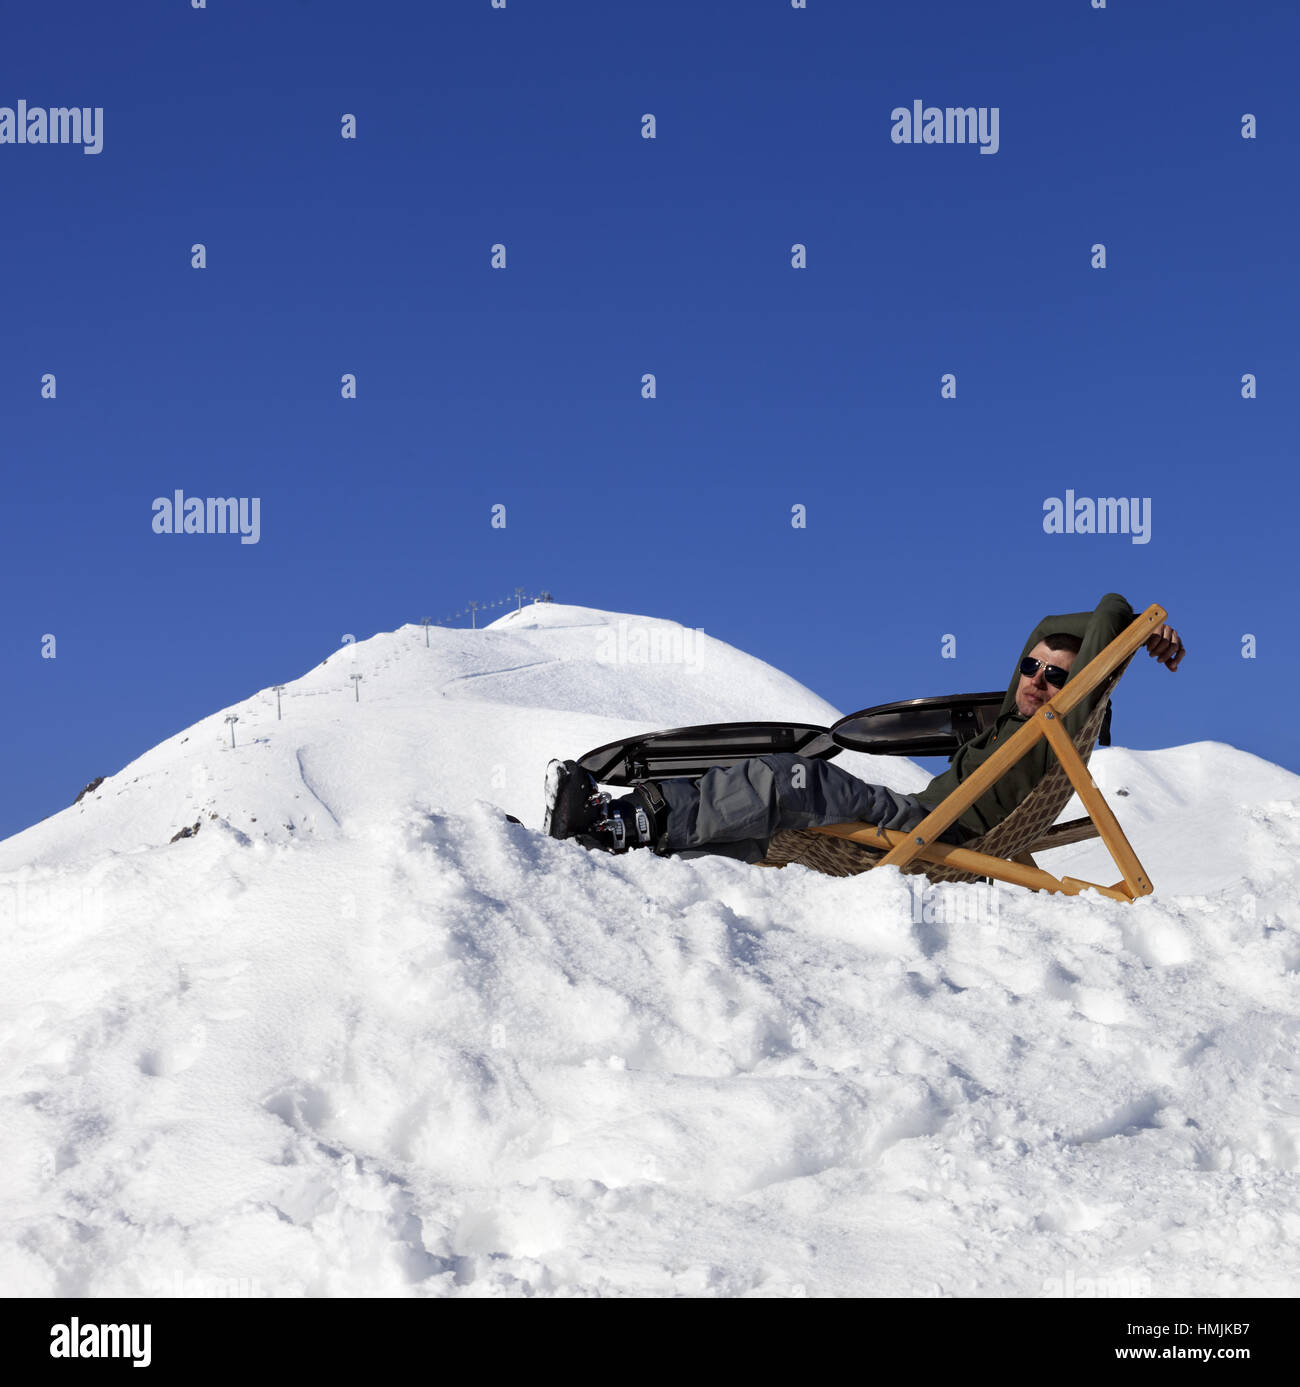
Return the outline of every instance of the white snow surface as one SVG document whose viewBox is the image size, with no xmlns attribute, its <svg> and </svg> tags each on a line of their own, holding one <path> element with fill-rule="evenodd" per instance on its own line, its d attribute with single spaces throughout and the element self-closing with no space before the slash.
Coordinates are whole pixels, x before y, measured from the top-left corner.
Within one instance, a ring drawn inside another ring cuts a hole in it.
<svg viewBox="0 0 1300 1387">
<path fill-rule="evenodd" d="M 75 805 L 0 844 L 0 1295 L 806 1296 L 1291 1295 L 1299 1288 L 1300 1022 L 1297 1015 L 1300 777 L 1222 743 L 1094 753 L 1092 768 L 1157 889 L 1135 904 L 971 885 L 933 888 L 888 868 L 845 880 L 724 860 L 597 855 L 540 834 L 544 765 L 638 730 L 751 717 L 832 723 L 840 712 L 770 665 L 671 621 L 550 603 L 522 608 L 477 631 L 407 626 L 342 649 L 283 690 L 281 721 L 270 688 L 203 720 L 142 755 Z M 837 765 L 906 791 L 929 779 L 913 762 L 843 753 Z M 1102 848 L 1090 843 L 1044 855 L 1044 866 L 1106 882 L 1118 879 Z M 1126 678 L 1163 677 L 1145 662 Z"/>
</svg>

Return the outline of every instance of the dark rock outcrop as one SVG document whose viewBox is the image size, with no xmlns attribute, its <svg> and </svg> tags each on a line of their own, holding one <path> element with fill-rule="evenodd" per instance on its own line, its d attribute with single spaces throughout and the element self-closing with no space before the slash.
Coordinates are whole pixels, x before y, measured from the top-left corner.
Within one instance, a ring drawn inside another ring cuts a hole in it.
<svg viewBox="0 0 1300 1387">
<path fill-rule="evenodd" d="M 99 787 L 103 782 L 106 777 L 98 776 L 86 785 L 78 795 L 74 801 L 74 805 L 78 803 L 87 795 Z"/>
</svg>

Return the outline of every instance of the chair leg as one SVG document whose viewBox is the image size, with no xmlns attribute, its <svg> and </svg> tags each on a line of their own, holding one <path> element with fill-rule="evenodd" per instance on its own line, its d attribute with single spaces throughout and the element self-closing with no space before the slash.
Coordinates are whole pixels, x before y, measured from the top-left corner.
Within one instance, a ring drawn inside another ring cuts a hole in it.
<svg viewBox="0 0 1300 1387">
<path fill-rule="evenodd" d="M 1131 898 L 1151 894 L 1153 887 L 1114 815 L 1059 720 L 1047 714 L 1044 723 L 1044 731 L 1049 744 L 1069 778 L 1095 826 L 1114 863 L 1121 872 L 1126 892 Z"/>
</svg>

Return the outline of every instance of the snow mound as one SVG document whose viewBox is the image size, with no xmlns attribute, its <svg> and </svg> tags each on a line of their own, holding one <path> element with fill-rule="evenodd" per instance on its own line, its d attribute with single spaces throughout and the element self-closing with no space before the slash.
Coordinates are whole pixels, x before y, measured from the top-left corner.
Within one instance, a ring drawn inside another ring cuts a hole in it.
<svg viewBox="0 0 1300 1387">
<path fill-rule="evenodd" d="M 0 932 L 9 964 L 0 983 L 1 1292 L 25 1295 L 1050 1295 L 1087 1279 L 1097 1295 L 1291 1295 L 1300 1115 L 1296 861 L 1300 861 L 1300 778 L 1218 742 L 1151 752 L 1101 749 L 1092 768 L 1156 885 L 1156 894 L 1133 905 L 980 886 L 930 886 L 887 869 L 848 880 L 706 860 L 598 856 L 504 821 L 503 808 L 537 823 L 544 763 L 640 728 L 749 717 L 834 721 L 838 712 L 778 671 L 701 634 L 690 654 L 677 624 L 546 603 L 465 633 L 411 626 L 338 652 L 276 696 L 267 690 L 166 740 L 73 807 L 0 844 Z M 906 789 L 927 779 L 914 764 L 845 755 L 838 764 Z M 1087 843 L 1044 856 L 1045 865 L 1116 877 Z"/>
</svg>

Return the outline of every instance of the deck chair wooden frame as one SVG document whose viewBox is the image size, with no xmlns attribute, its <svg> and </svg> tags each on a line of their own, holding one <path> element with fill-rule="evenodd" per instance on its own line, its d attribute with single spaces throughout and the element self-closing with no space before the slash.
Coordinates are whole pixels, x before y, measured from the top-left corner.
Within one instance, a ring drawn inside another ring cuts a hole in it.
<svg viewBox="0 0 1300 1387">
<path fill-rule="evenodd" d="M 976 881 L 987 877 L 1034 890 L 1074 894 L 1089 888 L 1113 899 L 1131 901 L 1153 892 L 1151 882 L 1087 768 L 1109 695 L 1135 652 L 1168 616 L 1164 608 L 1154 603 L 1078 672 L 999 749 L 912 829 L 903 833 L 856 821 L 776 834 L 761 865 L 780 866 L 795 860 L 839 876 L 888 865 L 939 880 Z M 1044 738 L 1056 757 L 1043 778 L 1009 816 L 980 838 L 960 847 L 935 841 L 951 824 Z M 1032 853 L 1100 836 L 1122 878 L 1109 886 L 1070 877 L 1058 878 L 1037 866 Z M 1063 718 L 1094 690 L 1100 692 L 1094 711 L 1073 739 L 1065 730 Z M 1074 791 L 1088 811 L 1088 816 L 1049 828 Z M 844 841 L 819 845 L 818 835 Z"/>
</svg>

